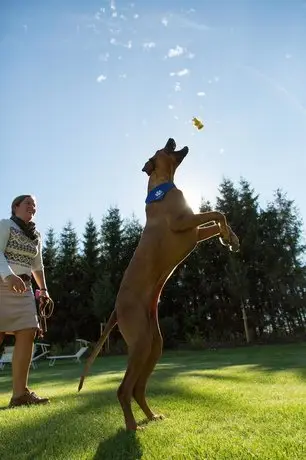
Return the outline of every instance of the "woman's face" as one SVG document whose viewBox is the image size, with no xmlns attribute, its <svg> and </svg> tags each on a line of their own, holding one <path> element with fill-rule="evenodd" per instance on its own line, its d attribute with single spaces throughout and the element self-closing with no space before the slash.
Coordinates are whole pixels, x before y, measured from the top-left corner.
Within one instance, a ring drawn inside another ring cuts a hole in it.
<svg viewBox="0 0 306 460">
<path fill-rule="evenodd" d="M 21 219 L 26 222 L 28 222 L 32 220 L 36 212 L 36 203 L 34 198 L 30 196 L 24 199 L 19 205 L 16 205 L 15 210 L 15 215 Z"/>
</svg>

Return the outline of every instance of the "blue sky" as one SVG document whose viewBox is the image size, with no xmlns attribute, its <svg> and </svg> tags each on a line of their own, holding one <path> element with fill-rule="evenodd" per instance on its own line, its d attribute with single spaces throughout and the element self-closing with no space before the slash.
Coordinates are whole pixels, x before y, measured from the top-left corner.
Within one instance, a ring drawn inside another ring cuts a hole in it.
<svg viewBox="0 0 306 460">
<path fill-rule="evenodd" d="M 44 235 L 48 226 L 53 226 L 58 233 L 69 219 L 80 235 L 90 213 L 98 224 L 110 206 L 118 206 L 124 219 L 134 214 L 144 223 L 144 202 L 146 193 L 147 177 L 141 170 L 146 160 L 172 136 L 179 146 L 189 145 L 190 151 L 177 173 L 176 183 L 185 193 L 192 207 L 196 210 L 202 196 L 214 203 L 223 175 L 237 183 L 241 175 L 248 180 L 260 195 L 260 203 L 264 207 L 277 187 L 283 188 L 296 203 L 306 222 L 305 180 L 306 166 L 306 2 L 298 0 L 279 1 L 245 0 L 163 0 L 151 2 L 143 1 L 2 0 L 0 6 L 0 56 L 1 62 L 0 85 L 0 142 L 1 170 L 0 217 L 8 217 L 11 200 L 18 194 L 33 193 L 38 199 L 37 224 Z M 191 124 L 192 116 L 199 116 L 205 122 L 205 130 L 197 131 Z"/>
</svg>

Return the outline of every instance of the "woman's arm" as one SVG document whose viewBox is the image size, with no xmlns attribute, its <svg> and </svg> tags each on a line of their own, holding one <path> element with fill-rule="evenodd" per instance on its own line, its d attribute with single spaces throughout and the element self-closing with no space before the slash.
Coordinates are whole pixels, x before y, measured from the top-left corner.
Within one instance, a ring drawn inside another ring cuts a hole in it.
<svg viewBox="0 0 306 460">
<path fill-rule="evenodd" d="M 35 280 L 37 284 L 38 285 L 40 290 L 48 291 L 47 290 L 46 283 L 45 279 L 44 270 L 37 270 L 32 272 Z"/>
<path fill-rule="evenodd" d="M 14 275 L 14 273 L 10 267 L 4 254 L 6 248 L 10 233 L 10 224 L 8 219 L 4 219 L 0 220 L 0 275 L 3 281 L 6 277 L 10 275 Z"/>
<path fill-rule="evenodd" d="M 46 281 L 45 278 L 43 262 L 42 255 L 42 242 L 41 237 L 39 237 L 38 250 L 38 252 L 32 263 L 32 273 L 37 284 L 40 290 L 44 290 L 47 291 Z"/>
</svg>

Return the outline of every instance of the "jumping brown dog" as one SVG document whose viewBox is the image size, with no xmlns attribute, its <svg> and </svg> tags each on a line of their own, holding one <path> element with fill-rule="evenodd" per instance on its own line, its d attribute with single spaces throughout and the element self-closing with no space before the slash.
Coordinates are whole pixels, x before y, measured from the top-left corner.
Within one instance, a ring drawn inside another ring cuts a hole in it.
<svg viewBox="0 0 306 460">
<path fill-rule="evenodd" d="M 163 417 L 155 414 L 148 406 L 145 395 L 147 382 L 162 352 L 162 339 L 158 322 L 158 301 L 164 285 L 175 269 L 191 252 L 198 243 L 218 235 L 221 242 L 235 252 L 239 249 L 239 240 L 227 224 L 225 216 L 219 212 L 208 212 L 196 214 L 188 207 L 182 192 L 173 185 L 175 171 L 189 151 L 187 147 L 175 152 L 176 146 L 174 139 L 169 139 L 165 147 L 157 151 L 155 155 L 147 161 L 143 168 L 149 177 L 146 211 L 146 223 L 137 248 L 124 274 L 117 297 L 115 307 L 102 334 L 86 364 L 78 386 L 80 392 L 85 377 L 113 327 L 118 323 L 119 329 L 128 347 L 128 363 L 125 375 L 120 385 L 117 393 L 123 412 L 127 430 L 137 430 L 137 425 L 131 407 L 132 396 L 150 421 Z"/>
</svg>

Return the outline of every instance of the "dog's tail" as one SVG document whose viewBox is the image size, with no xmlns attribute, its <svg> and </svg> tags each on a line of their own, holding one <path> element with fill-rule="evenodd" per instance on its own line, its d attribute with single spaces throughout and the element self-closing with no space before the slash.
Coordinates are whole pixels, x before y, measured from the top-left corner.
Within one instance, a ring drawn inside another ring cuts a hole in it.
<svg viewBox="0 0 306 460">
<path fill-rule="evenodd" d="M 111 331 L 117 323 L 117 319 L 116 310 L 113 310 L 113 311 L 110 317 L 100 338 L 96 344 L 94 349 L 90 356 L 89 357 L 86 362 L 85 367 L 81 376 L 78 388 L 78 392 L 82 389 L 84 380 L 89 370 L 95 359 L 99 353 L 107 338 Z"/>
</svg>

